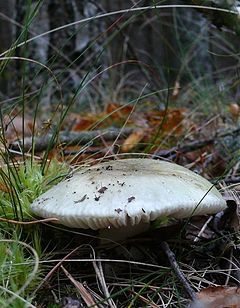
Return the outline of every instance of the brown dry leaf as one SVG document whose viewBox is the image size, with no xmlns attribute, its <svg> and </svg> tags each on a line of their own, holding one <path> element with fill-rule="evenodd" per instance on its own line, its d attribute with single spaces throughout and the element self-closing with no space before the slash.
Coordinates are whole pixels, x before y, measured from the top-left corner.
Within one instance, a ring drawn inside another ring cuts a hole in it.
<svg viewBox="0 0 240 308">
<path fill-rule="evenodd" d="M 76 123 L 74 125 L 72 130 L 75 131 L 77 131 L 88 130 L 94 123 L 93 119 L 91 119 L 84 117 L 79 117 L 76 121 Z"/>
<path fill-rule="evenodd" d="M 98 128 L 103 126 L 104 122 L 99 124 L 96 124 L 103 118 L 103 114 L 101 113 L 96 114 L 92 113 L 89 113 L 85 114 L 70 114 L 72 115 L 68 118 L 68 122 L 70 122 L 70 126 L 72 121 L 72 131 L 81 131 L 88 130 L 94 126 L 98 125 L 97 126 Z"/>
<path fill-rule="evenodd" d="M 206 157 L 207 153 L 206 155 L 208 148 L 210 151 L 212 147 L 208 146 L 206 146 L 206 147 L 202 149 L 189 152 L 183 155 L 187 159 L 188 163 L 199 163 L 204 164 Z"/>
<path fill-rule="evenodd" d="M 110 114 L 109 115 L 112 119 L 117 120 L 124 118 L 132 112 L 133 108 L 133 106 L 128 106 L 130 105 L 125 106 L 117 103 L 112 102 L 107 105 L 105 110 L 106 114 Z"/>
<path fill-rule="evenodd" d="M 204 289 L 197 293 L 197 298 L 199 299 L 191 303 L 189 307 L 192 308 L 240 308 L 240 288 L 236 287 L 230 287 L 219 286 L 215 287 L 209 287 Z"/>
<path fill-rule="evenodd" d="M 146 117 L 148 121 L 150 127 L 157 127 L 162 123 L 160 122 L 164 121 L 162 127 L 163 132 L 168 133 L 173 131 L 178 134 L 182 132 L 184 124 L 185 115 L 187 110 L 186 108 L 178 108 L 174 109 L 169 109 L 166 111 L 153 111 L 148 113 Z"/>
<path fill-rule="evenodd" d="M 67 125 L 69 125 L 69 121 L 72 127 L 71 130 L 75 131 L 79 131 L 88 130 L 94 126 L 96 129 L 96 127 L 101 128 L 110 126 L 114 123 L 113 122 L 117 123 L 116 122 L 120 125 L 125 121 L 127 116 L 132 112 L 133 107 L 131 106 L 126 106 L 115 103 L 109 103 L 106 107 L 104 111 L 104 112 L 97 113 L 75 114 L 71 114 L 71 115 L 68 119 Z M 71 124 L 72 121 L 72 125 Z"/>
<path fill-rule="evenodd" d="M 134 148 L 144 137 L 145 133 L 143 130 L 138 130 L 129 135 L 127 139 L 124 142 L 121 147 L 121 150 L 124 152 L 128 152 Z"/>
</svg>

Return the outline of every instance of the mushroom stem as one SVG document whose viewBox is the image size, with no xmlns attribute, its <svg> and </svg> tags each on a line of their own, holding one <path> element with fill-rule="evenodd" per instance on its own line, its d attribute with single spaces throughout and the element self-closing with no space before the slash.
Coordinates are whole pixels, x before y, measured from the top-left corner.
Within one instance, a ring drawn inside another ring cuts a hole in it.
<svg viewBox="0 0 240 308">
<path fill-rule="evenodd" d="M 120 228 L 112 227 L 111 227 L 104 229 L 100 229 L 99 232 L 99 237 L 101 238 L 101 242 L 104 243 L 109 240 L 114 241 L 122 241 L 142 233 L 146 231 L 150 228 L 150 223 L 140 222 L 139 224 L 133 225 L 132 226 L 129 222 L 126 226 Z"/>
</svg>

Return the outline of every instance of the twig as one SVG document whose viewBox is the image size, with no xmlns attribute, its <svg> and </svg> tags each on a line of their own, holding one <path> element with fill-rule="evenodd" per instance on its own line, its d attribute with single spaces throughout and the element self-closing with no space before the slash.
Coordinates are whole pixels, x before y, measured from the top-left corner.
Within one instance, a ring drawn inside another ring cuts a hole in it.
<svg viewBox="0 0 240 308">
<path fill-rule="evenodd" d="M 32 221 L 18 221 L 4 218 L 0 217 L 0 221 L 3 222 L 5 222 L 18 225 L 28 225 L 40 223 L 51 222 L 53 222 L 60 221 L 56 218 L 49 218 L 43 219 Z"/>
<path fill-rule="evenodd" d="M 53 135 L 50 133 L 44 136 L 40 137 L 34 137 L 34 146 L 36 151 L 40 151 L 44 150 L 48 147 L 50 142 L 54 143 L 53 146 L 58 145 L 83 145 L 89 142 L 93 142 L 93 141 L 103 136 L 105 141 L 113 140 L 120 135 L 119 134 L 123 135 L 127 135 L 131 134 L 134 130 L 133 128 L 125 128 L 120 130 L 116 128 L 109 128 L 107 129 L 102 129 L 89 131 L 71 132 L 67 132 L 63 131 L 59 133 L 58 137 L 54 142 L 52 140 Z M 17 150 L 22 149 L 23 145 L 23 140 L 15 141 L 9 144 L 9 148 L 13 150 Z M 32 137 L 24 137 L 24 150 L 29 151 L 32 147 Z"/>
<path fill-rule="evenodd" d="M 99 260 L 98 265 L 97 265 L 96 261 L 93 261 L 93 266 L 97 276 L 98 281 L 99 280 L 103 293 L 106 298 L 109 305 L 109 307 L 113 308 L 117 308 L 117 307 L 111 297 L 105 280 L 102 268 L 101 262 Z"/>
<path fill-rule="evenodd" d="M 179 266 L 177 262 L 174 254 L 171 250 L 167 242 L 163 241 L 159 244 L 166 255 L 167 256 L 172 268 L 180 281 L 182 284 L 186 292 L 192 301 L 197 300 L 197 298 L 196 294 L 192 288 L 191 287 L 184 275 L 181 271 Z"/>
<path fill-rule="evenodd" d="M 166 158 L 174 158 L 180 153 L 186 153 L 190 152 L 195 151 L 202 148 L 215 142 L 215 139 L 211 138 L 213 139 L 208 139 L 200 141 L 194 141 L 180 147 L 178 146 L 176 146 L 168 150 L 163 150 L 157 151 L 154 153 L 154 157 L 156 156 L 160 156 Z"/>
<path fill-rule="evenodd" d="M 197 242 L 201 239 L 200 238 L 205 231 L 209 223 L 213 218 L 213 216 L 210 216 L 204 224 L 197 236 L 194 238 L 193 242 Z"/>
</svg>

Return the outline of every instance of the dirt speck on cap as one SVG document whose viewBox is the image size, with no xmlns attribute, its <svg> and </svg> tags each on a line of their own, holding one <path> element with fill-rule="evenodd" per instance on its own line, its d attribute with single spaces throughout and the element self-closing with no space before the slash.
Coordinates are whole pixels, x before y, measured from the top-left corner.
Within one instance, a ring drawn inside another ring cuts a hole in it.
<svg viewBox="0 0 240 308">
<path fill-rule="evenodd" d="M 136 199 L 134 198 L 136 197 L 132 196 L 128 198 L 128 203 L 132 202 L 132 201 Z"/>
</svg>

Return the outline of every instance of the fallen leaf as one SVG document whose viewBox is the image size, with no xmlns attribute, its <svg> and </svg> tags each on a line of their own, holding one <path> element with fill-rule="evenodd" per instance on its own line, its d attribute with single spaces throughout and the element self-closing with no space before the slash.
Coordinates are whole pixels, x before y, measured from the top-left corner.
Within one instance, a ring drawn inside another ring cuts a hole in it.
<svg viewBox="0 0 240 308">
<path fill-rule="evenodd" d="M 112 102 L 107 105 L 105 109 L 106 114 L 109 114 L 109 118 L 110 117 L 115 120 L 118 120 L 124 118 L 132 112 L 133 108 L 133 106 L 127 105 L 123 105 L 115 103 Z"/>
<path fill-rule="evenodd" d="M 150 127 L 157 127 L 162 124 L 162 132 L 167 133 L 172 132 L 176 134 L 178 134 L 182 132 L 184 126 L 185 127 L 186 126 L 184 122 L 187 109 L 183 108 L 177 108 L 173 109 L 169 109 L 166 111 L 154 111 L 147 113 L 146 118 Z"/>
<path fill-rule="evenodd" d="M 230 287 L 218 286 L 216 287 L 210 287 L 203 289 L 199 292 L 197 294 L 197 300 L 193 301 L 190 305 L 189 308 L 240 308 L 240 288 L 236 287 Z"/>
<path fill-rule="evenodd" d="M 103 118 L 103 114 L 101 113 L 86 113 L 84 114 L 71 114 L 69 118 L 68 116 L 67 122 L 68 126 L 70 122 L 71 130 L 74 131 L 82 131 L 91 129 L 94 126 L 99 128 L 104 126 L 104 123 L 97 123 Z"/>
<path fill-rule="evenodd" d="M 144 131 L 140 130 L 138 130 L 129 135 L 129 136 L 124 142 L 122 145 L 121 150 L 124 152 L 128 152 L 134 148 L 143 138 L 145 134 Z"/>
</svg>

